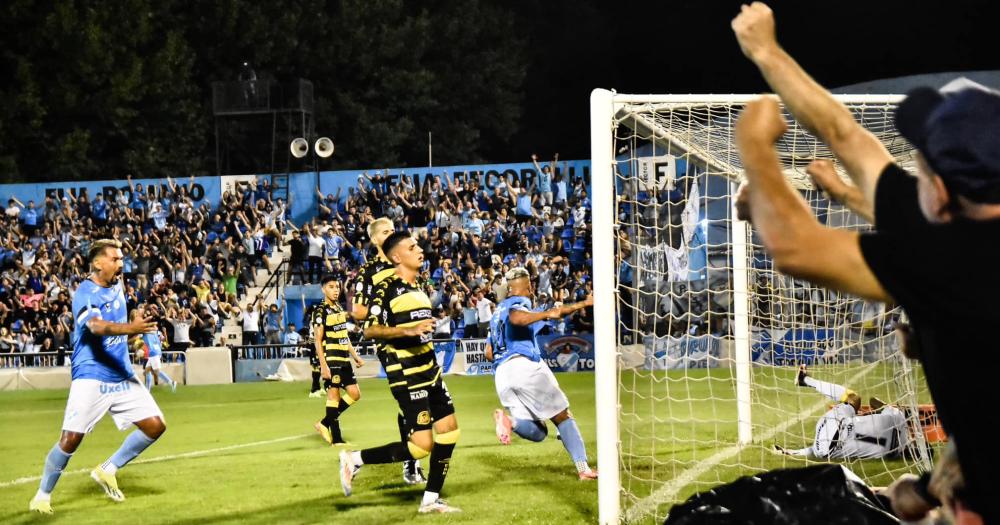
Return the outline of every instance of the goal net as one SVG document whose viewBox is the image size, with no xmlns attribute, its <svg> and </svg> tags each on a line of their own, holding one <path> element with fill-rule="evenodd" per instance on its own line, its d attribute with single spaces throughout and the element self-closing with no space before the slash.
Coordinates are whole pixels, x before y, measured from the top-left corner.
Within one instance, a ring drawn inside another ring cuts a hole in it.
<svg viewBox="0 0 1000 525">
<path fill-rule="evenodd" d="M 749 96 L 633 96 L 596 90 L 592 98 L 593 194 L 615 196 L 594 205 L 594 253 L 615 253 L 595 265 L 595 319 L 616 319 L 597 328 L 597 387 L 601 522 L 662 522 L 670 508 L 693 494 L 748 474 L 827 461 L 842 462 L 871 485 L 883 486 L 899 475 L 931 467 L 927 442 L 935 440 L 934 414 L 917 364 L 902 357 L 894 328 L 902 313 L 897 309 L 821 288 L 776 272 L 752 227 L 733 216 L 731 198 L 743 173 L 733 137 L 735 121 Z M 861 397 L 864 413 L 872 396 L 902 409 L 908 422 L 895 453 L 882 458 L 826 460 L 780 454 L 774 446 L 794 450 L 812 446 L 818 419 L 837 402 L 813 388 L 797 385 L 797 366 L 806 363 L 810 377 L 849 388 Z M 804 169 L 815 158 L 834 158 L 829 150 L 786 114 L 789 131 L 777 146 L 785 175 L 806 200 L 820 223 L 830 227 L 865 231 L 872 225 L 815 189 Z M 912 147 L 897 135 L 891 120 L 898 97 L 840 96 L 858 122 L 877 136 L 904 168 L 913 164 Z"/>
</svg>

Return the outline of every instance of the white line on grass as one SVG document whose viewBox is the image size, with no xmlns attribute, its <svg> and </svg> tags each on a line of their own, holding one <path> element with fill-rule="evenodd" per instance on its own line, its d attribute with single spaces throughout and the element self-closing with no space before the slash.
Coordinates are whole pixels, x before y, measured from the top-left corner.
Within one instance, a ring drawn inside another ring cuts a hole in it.
<svg viewBox="0 0 1000 525">
<path fill-rule="evenodd" d="M 183 453 L 136 460 L 131 464 L 139 464 L 154 463 L 178 459 L 202 456 L 222 452 L 244 448 L 267 445 L 300 439 L 308 436 L 312 436 L 314 433 L 308 433 L 269 440 L 233 445 L 210 449 L 194 451 Z M 5 488 L 22 484 L 39 481 L 42 476 L 30 476 L 4 482 L 0 482 L 0 488 Z M 63 472 L 63 476 L 74 474 L 90 473 L 91 468 L 65 472 Z"/>
<path fill-rule="evenodd" d="M 625 512 L 625 522 L 629 523 L 652 512 L 659 503 L 674 499 L 677 493 L 686 486 L 718 464 L 737 454 L 743 447 L 736 445 L 724 449 L 701 461 L 695 466 L 666 482 L 652 494 L 640 500 Z M 798 413 L 794 418 L 763 432 L 760 436 L 755 438 L 756 443 L 762 443 L 770 440 L 777 434 L 802 421 L 811 414 L 823 408 L 828 406 L 829 400 L 825 399 Z M 868 367 L 849 379 L 845 384 L 856 384 L 859 379 L 871 371 L 872 367 Z"/>
</svg>

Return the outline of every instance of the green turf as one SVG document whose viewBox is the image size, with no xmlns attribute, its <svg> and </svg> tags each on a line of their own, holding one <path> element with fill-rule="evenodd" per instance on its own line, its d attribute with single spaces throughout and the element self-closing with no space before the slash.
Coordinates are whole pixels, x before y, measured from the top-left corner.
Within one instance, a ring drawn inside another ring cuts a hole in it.
<svg viewBox="0 0 1000 525">
<path fill-rule="evenodd" d="M 399 466 L 365 466 L 350 498 L 343 497 L 337 476 L 336 450 L 324 445 L 311 426 L 323 413 L 323 400 L 307 398 L 305 383 L 261 383 L 203 387 L 181 387 L 174 396 L 164 389 L 154 392 L 170 426 L 164 437 L 118 477 L 128 500 L 120 505 L 107 500 L 85 472 L 111 454 L 124 438 L 106 418 L 76 453 L 54 495 L 55 521 L 87 523 L 126 519 L 141 523 L 404 523 L 408 521 L 453 523 L 594 523 L 597 518 L 597 484 L 578 482 L 567 455 L 554 433 L 542 444 L 529 443 L 517 438 L 507 448 L 496 443 L 491 415 L 497 403 L 491 377 L 447 377 L 462 432 L 443 496 L 464 511 L 461 515 L 416 516 L 421 489 L 402 485 Z M 673 502 L 754 471 L 806 465 L 804 461 L 772 453 L 774 443 L 796 448 L 808 445 L 825 403 L 815 391 L 793 386 L 794 368 L 754 368 L 754 435 L 758 437 L 798 416 L 783 430 L 740 450 L 733 448 L 737 435 L 733 377 L 728 369 L 623 373 L 621 403 L 624 510 L 643 505 L 650 513 L 638 522 L 662 521 Z M 34 520 L 25 512 L 38 480 L 11 484 L 14 479 L 39 476 L 45 455 L 58 436 L 66 391 L 0 392 L 0 523 L 22 523 Z M 362 380 L 363 399 L 341 419 L 346 438 L 361 446 L 381 445 L 395 438 L 395 403 L 389 396 L 383 380 Z M 812 369 L 814 377 L 851 386 L 866 400 L 873 395 L 893 400 L 895 369 L 884 365 L 830 366 Z M 569 397 L 593 462 L 596 466 L 593 374 L 558 374 L 558 380 Z M 901 461 L 870 460 L 849 465 L 872 484 L 885 484 L 908 466 Z M 670 499 L 661 499 L 678 477 L 693 478 L 672 491 Z M 734 453 L 716 458 L 711 469 L 697 470 L 727 449 Z M 278 442 L 214 451 L 210 450 L 282 439 Z"/>
<path fill-rule="evenodd" d="M 53 495 L 54 518 L 31 516 L 26 508 L 38 485 L 37 479 L 11 484 L 15 479 L 39 476 L 45 456 L 58 437 L 67 391 L 29 391 L 0 393 L 0 523 L 112 523 L 341 523 L 587 523 L 597 521 L 597 483 L 579 482 L 568 456 L 550 426 L 550 438 L 536 445 L 516 438 L 511 446 L 498 445 L 493 430 L 492 411 L 498 404 L 491 377 L 447 377 L 462 432 L 442 496 L 465 511 L 461 514 L 425 516 L 415 514 L 423 489 L 402 484 L 400 465 L 366 466 L 356 481 L 354 494 L 347 499 L 340 490 L 335 449 L 325 445 L 311 427 L 323 415 L 323 400 L 306 398 L 307 383 L 262 383 L 178 388 L 176 395 L 159 388 L 154 395 L 167 418 L 168 430 L 161 439 L 118 475 L 119 484 L 128 499 L 119 505 L 107 499 L 85 472 L 114 453 L 124 437 L 106 417 L 76 452 Z M 359 446 L 381 445 L 399 436 L 395 428 L 395 407 L 383 380 L 362 380 L 362 400 L 341 418 L 345 437 Z M 559 374 L 559 381 L 569 398 L 592 460 L 596 461 L 592 374 Z M 156 458 L 297 436 L 301 438 L 160 461 Z"/>
</svg>

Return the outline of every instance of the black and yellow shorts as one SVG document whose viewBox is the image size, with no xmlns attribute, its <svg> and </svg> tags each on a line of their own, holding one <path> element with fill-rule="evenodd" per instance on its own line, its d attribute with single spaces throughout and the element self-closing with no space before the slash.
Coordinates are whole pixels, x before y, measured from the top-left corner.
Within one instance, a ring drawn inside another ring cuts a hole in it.
<svg viewBox="0 0 1000 525">
<path fill-rule="evenodd" d="M 345 366 L 339 362 L 335 365 L 328 362 L 328 366 L 331 372 L 331 379 L 324 379 L 323 385 L 325 389 L 334 388 L 345 388 L 351 385 L 357 384 L 357 380 L 353 368 L 349 363 Z"/>
<path fill-rule="evenodd" d="M 444 418 L 455 413 L 453 401 L 445 383 L 439 379 L 435 384 L 415 390 L 409 390 L 408 395 L 404 393 L 397 398 L 407 426 L 412 433 L 423 430 L 431 430 L 433 422 Z"/>
</svg>

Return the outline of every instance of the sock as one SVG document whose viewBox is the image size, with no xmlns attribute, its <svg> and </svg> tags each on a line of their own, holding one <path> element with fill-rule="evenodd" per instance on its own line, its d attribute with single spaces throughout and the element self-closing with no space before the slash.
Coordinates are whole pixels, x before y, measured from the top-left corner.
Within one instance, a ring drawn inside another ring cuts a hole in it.
<svg viewBox="0 0 1000 525">
<path fill-rule="evenodd" d="M 356 401 L 348 392 L 344 391 L 339 403 L 338 408 L 340 414 L 346 411 L 349 407 L 353 405 Z"/>
<path fill-rule="evenodd" d="M 400 441 L 406 446 L 409 441 L 409 433 L 402 412 L 397 413 L 397 425 L 400 437 Z M 409 457 L 404 460 L 406 467 L 410 473 L 415 470 L 419 464 L 418 462 L 411 457 Z"/>
<path fill-rule="evenodd" d="M 422 498 L 421 505 L 427 505 L 433 503 L 440 497 L 438 492 L 425 491 Z"/>
<path fill-rule="evenodd" d="M 841 402 L 845 401 L 844 397 L 848 390 L 843 386 L 818 380 L 806 375 L 804 382 L 809 386 L 815 389 L 823 395 L 835 401 Z"/>
<path fill-rule="evenodd" d="M 320 381 L 321 373 L 318 371 L 312 371 L 312 383 L 310 393 L 320 390 Z"/>
<path fill-rule="evenodd" d="M 536 442 L 540 442 L 544 440 L 547 435 L 547 428 L 543 422 L 528 420 L 523 420 L 512 418 L 513 425 L 512 429 L 516 434 L 524 439 Z"/>
<path fill-rule="evenodd" d="M 330 430 L 333 443 L 343 443 L 344 441 L 339 424 L 339 410 L 337 405 L 339 402 L 330 400 L 328 399 L 326 403 L 326 414 L 323 420 L 323 424 Z"/>
<path fill-rule="evenodd" d="M 557 425 L 562 438 L 562 442 L 572 459 L 579 473 L 590 469 L 587 463 L 587 458 L 585 446 L 581 435 L 577 425 L 573 418 L 568 418 Z"/>
<path fill-rule="evenodd" d="M 382 464 L 395 463 L 413 459 L 406 444 L 398 442 L 394 442 L 382 446 L 361 450 L 357 458 L 356 464 Z"/>
<path fill-rule="evenodd" d="M 169 385 L 172 385 L 176 382 L 165 373 L 162 370 L 157 372 L 160 379 L 164 381 Z"/>
<path fill-rule="evenodd" d="M 151 372 L 147 372 L 145 375 L 145 383 L 147 390 L 151 390 L 151 389 L 153 385 L 153 376 Z"/>
<path fill-rule="evenodd" d="M 327 399 L 326 403 L 325 414 L 324 418 L 320 421 L 323 425 L 328 427 L 330 426 L 330 422 L 337 419 L 339 415 L 339 412 L 337 406 L 334 401 Z"/>
<path fill-rule="evenodd" d="M 425 501 L 428 496 L 427 493 L 433 493 L 436 499 L 442 488 L 449 469 L 452 455 L 461 432 L 459 429 L 450 432 L 439 434 L 434 437 L 434 445 L 430 457 L 429 472 L 425 489 Z"/>
<path fill-rule="evenodd" d="M 38 491 L 36 497 L 47 500 L 72 456 L 73 455 L 63 451 L 57 442 L 46 456 L 42 475 Z"/>
<path fill-rule="evenodd" d="M 404 444 L 409 441 L 409 432 L 402 413 L 397 413 L 397 424 L 399 432 L 400 438 L 400 442 Z"/>
<path fill-rule="evenodd" d="M 114 474 L 136 457 L 152 444 L 156 441 L 145 435 L 142 431 L 137 429 L 127 436 L 121 446 L 102 466 L 106 472 Z"/>
</svg>

